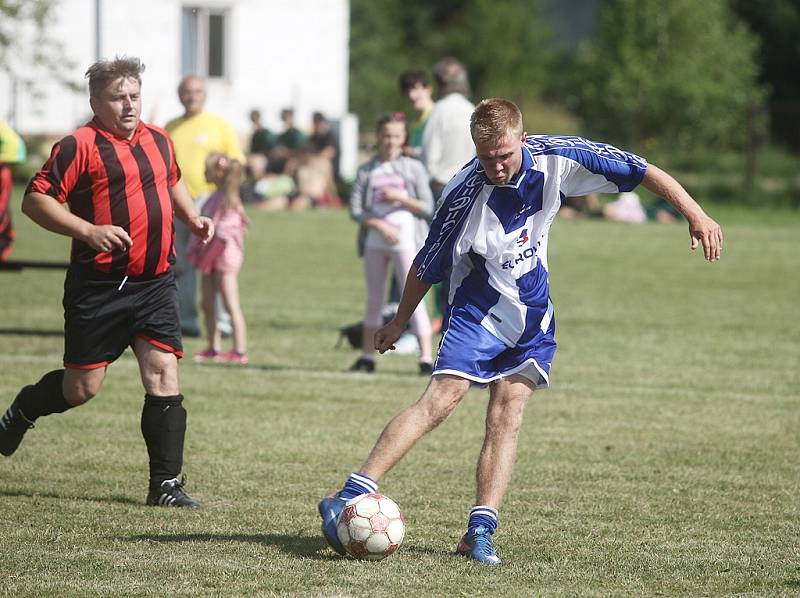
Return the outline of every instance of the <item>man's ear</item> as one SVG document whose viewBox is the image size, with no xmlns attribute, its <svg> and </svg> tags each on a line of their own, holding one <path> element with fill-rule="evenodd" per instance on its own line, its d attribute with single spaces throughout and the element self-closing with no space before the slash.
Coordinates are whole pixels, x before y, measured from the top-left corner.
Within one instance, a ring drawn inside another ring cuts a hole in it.
<svg viewBox="0 0 800 598">
<path fill-rule="evenodd" d="M 526 138 L 528 135 L 526 131 L 523 131 L 521 135 L 520 141 L 523 143 L 525 142 Z"/>
</svg>

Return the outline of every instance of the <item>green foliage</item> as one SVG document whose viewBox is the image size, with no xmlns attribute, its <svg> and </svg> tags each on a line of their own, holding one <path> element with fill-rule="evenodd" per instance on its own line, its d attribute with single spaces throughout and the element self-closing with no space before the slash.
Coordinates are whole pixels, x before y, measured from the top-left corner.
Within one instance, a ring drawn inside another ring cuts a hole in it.
<svg viewBox="0 0 800 598">
<path fill-rule="evenodd" d="M 12 80 L 24 86 L 29 97 L 35 98 L 39 97 L 38 80 L 34 75 L 37 71 L 31 72 L 31 66 L 44 72 L 50 78 L 71 89 L 79 87 L 72 81 L 67 79 L 63 74 L 71 65 L 65 56 L 64 44 L 56 39 L 50 32 L 50 25 L 55 18 L 59 0 L 0 0 L 0 71 L 6 72 Z"/>
<path fill-rule="evenodd" d="M 402 4 L 388 0 L 351 0 L 350 107 L 369 128 L 379 112 L 408 107 L 396 83 L 400 73 L 409 68 L 429 69 L 439 58 L 452 55 L 467 66 L 475 98 L 505 96 L 521 102 L 526 98 L 538 95 L 548 81 L 551 55 L 548 27 L 541 17 L 540 0 L 451 0 L 434 3 L 423 0 L 408 0 Z"/>
<path fill-rule="evenodd" d="M 656 143 L 675 147 L 698 146 L 742 146 L 747 136 L 755 133 L 752 127 L 748 128 L 749 113 L 763 101 L 764 91 L 757 83 L 757 40 L 728 12 L 726 0 L 711 0 L 701 3 L 690 0 L 615 0 L 602 4 L 600 25 L 596 39 L 585 44 L 578 56 L 573 84 L 577 87 L 578 109 L 591 133 L 637 148 L 651 147 Z"/>
<path fill-rule="evenodd" d="M 800 342 L 794 322 L 798 293 L 797 216 L 767 227 L 753 213 L 730 226 L 724 212 L 711 211 L 726 227 L 726 254 L 713 266 L 691 253 L 683 225 L 624 225 L 598 221 L 556 222 L 550 243 L 552 280 L 559 330 L 552 389 L 534 395 L 527 408 L 511 490 L 501 509 L 497 545 L 506 563 L 500 571 L 482 568 L 451 555 L 473 500 L 474 466 L 483 433 L 487 391 L 474 389 L 448 420 L 419 443 L 382 482 L 381 489 L 396 500 L 407 517 L 408 537 L 396 556 L 377 564 L 336 557 L 321 538 L 315 502 L 360 464 L 388 418 L 420 395 L 426 381 L 414 374 L 414 356 L 383 355 L 374 377 L 342 374 L 358 352 L 334 348 L 338 325 L 361 318 L 364 297 L 361 265 L 354 252 L 355 227 L 343 212 L 249 213 L 252 222 L 241 280 L 243 308 L 250 328 L 251 366 L 243 368 L 193 364 L 190 355 L 203 348 L 203 340 L 189 338 L 180 371 L 189 417 L 185 462 L 191 495 L 205 503 L 199 513 L 144 507 L 147 455 L 138 429 L 143 390 L 131 352 L 110 366 L 101 393 L 85 406 L 39 420 L 12 459 L 0 458 L 0 552 L 3 556 L 0 594 L 11 596 L 599 596 L 796 595 L 798 587 L 797 551 L 800 523 L 797 448 Z M 2 323 L 0 354 L 0 410 L 18 390 L 61 362 L 61 272 L 27 270 L 21 273 L 0 272 Z M 19 259 L 63 259 L 67 240 L 38 228 L 16 211 Z"/>
</svg>

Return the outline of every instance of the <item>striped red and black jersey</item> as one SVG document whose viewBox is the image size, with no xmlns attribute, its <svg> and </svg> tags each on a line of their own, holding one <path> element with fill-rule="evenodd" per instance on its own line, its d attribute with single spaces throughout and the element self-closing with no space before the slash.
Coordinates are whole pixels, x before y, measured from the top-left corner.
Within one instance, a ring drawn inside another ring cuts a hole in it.
<svg viewBox="0 0 800 598">
<path fill-rule="evenodd" d="M 181 178 L 172 142 L 164 129 L 140 122 L 131 139 L 123 139 L 115 136 L 94 119 L 54 145 L 49 159 L 30 181 L 26 191 L 46 194 L 69 206 L 72 213 L 96 225 L 115 225 L 125 229 L 134 243 L 128 251 L 116 249 L 110 253 L 99 253 L 82 241 L 73 238 L 71 262 L 89 275 L 152 278 L 169 270 L 175 259 L 173 219 L 173 208 L 169 191 Z"/>
</svg>

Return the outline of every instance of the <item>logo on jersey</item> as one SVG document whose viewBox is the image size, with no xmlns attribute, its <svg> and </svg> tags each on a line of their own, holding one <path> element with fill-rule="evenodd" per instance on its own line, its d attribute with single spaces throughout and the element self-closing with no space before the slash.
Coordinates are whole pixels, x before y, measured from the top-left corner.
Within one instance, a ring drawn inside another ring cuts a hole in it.
<svg viewBox="0 0 800 598">
<path fill-rule="evenodd" d="M 535 256 L 535 251 L 533 247 L 529 246 L 523 249 L 514 259 L 507 260 L 502 263 L 502 269 L 512 269 L 519 264 L 529 260 Z M 528 228 L 522 230 L 516 241 L 517 248 L 522 248 L 529 243 Z"/>
</svg>

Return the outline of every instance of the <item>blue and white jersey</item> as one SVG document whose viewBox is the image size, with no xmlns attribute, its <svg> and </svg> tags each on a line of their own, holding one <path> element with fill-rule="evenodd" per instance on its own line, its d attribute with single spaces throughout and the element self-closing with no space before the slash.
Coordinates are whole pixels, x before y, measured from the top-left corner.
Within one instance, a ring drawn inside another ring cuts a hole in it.
<svg viewBox="0 0 800 598">
<path fill-rule="evenodd" d="M 425 244 L 414 260 L 420 280 L 434 284 L 449 275 L 449 308 L 463 308 L 486 329 L 509 347 L 524 345 L 550 326 L 554 311 L 549 296 L 547 252 L 549 230 L 564 197 L 583 195 L 593 192 L 611 193 L 632 190 L 641 182 L 648 163 L 642 158 L 611 146 L 577 137 L 534 135 L 523 142 L 521 171 L 506 185 L 493 185 L 487 177 L 477 158 L 468 163 L 449 183 L 443 193 L 444 199 L 435 216 Z"/>
</svg>

